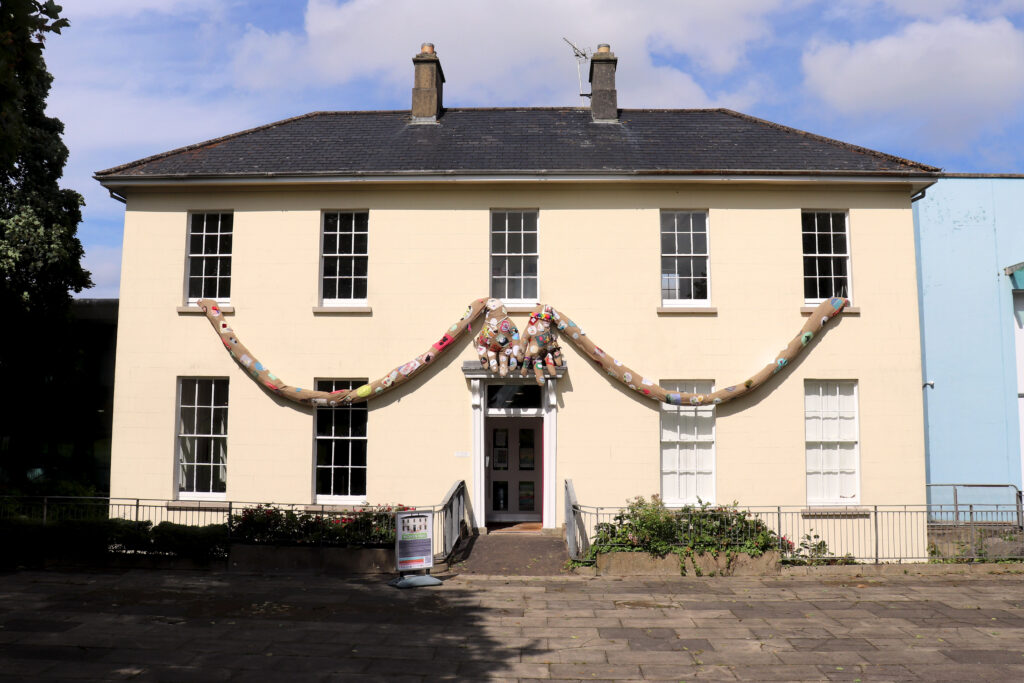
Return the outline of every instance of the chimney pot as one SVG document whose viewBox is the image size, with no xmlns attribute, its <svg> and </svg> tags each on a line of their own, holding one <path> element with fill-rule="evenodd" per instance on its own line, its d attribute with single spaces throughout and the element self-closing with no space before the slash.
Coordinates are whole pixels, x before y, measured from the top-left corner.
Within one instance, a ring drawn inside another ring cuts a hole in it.
<svg viewBox="0 0 1024 683">
<path fill-rule="evenodd" d="M 617 66 L 617 57 L 612 53 L 608 44 L 598 44 L 598 51 L 591 56 L 589 79 L 591 86 L 591 107 L 592 117 L 595 122 L 618 122 L 617 91 L 615 81 L 615 73 Z"/>
<path fill-rule="evenodd" d="M 436 54 L 433 43 L 426 42 L 421 45 L 421 52 L 413 57 L 414 69 L 414 86 L 412 90 L 412 98 L 411 115 L 413 123 L 435 123 L 443 110 L 443 85 L 445 79 L 439 58 Z"/>
</svg>

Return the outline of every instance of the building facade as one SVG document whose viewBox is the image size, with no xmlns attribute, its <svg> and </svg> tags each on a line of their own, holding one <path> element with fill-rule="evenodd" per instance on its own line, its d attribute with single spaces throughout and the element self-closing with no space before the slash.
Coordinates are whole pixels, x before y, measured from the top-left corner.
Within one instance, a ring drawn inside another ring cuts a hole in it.
<svg viewBox="0 0 1024 683">
<path fill-rule="evenodd" d="M 161 499 L 343 504 L 438 502 L 454 481 L 467 481 L 478 524 L 535 520 L 550 528 L 563 524 L 562 480 L 570 479 L 586 504 L 616 506 L 635 496 L 657 493 L 673 504 L 714 502 L 823 508 L 925 502 L 919 322 L 911 197 L 932 183 L 936 169 L 723 110 L 619 110 L 614 99 L 615 55 L 599 52 L 592 63 L 593 109 L 445 109 L 440 98 L 444 72 L 427 47 L 416 58 L 412 111 L 315 113 L 99 172 L 98 180 L 126 201 L 111 482 L 111 495 Z M 550 304 L 577 320 L 593 341 L 665 387 L 701 392 L 741 382 L 776 357 L 823 298 L 846 297 L 851 305 L 801 356 L 752 395 L 713 408 L 654 404 L 597 371 L 570 343 L 561 343 L 567 366 L 540 386 L 532 378 L 502 377 L 480 366 L 472 340 L 462 340 L 432 367 L 384 396 L 353 407 L 302 409 L 258 386 L 220 344 L 195 301 L 215 298 L 233 330 L 285 382 L 329 391 L 357 386 L 388 371 L 442 335 L 472 299 L 503 298 L 521 330 L 538 302 Z"/>
<path fill-rule="evenodd" d="M 932 503 L 952 503 L 952 488 L 944 484 L 995 484 L 1022 487 L 1021 416 L 1024 405 L 1024 269 L 1024 178 L 1017 176 L 948 175 L 928 190 L 926 196 L 914 204 L 915 229 L 917 233 L 928 474 Z M 959 503 L 1014 503 L 1011 488 L 969 488 L 958 490 Z"/>
</svg>

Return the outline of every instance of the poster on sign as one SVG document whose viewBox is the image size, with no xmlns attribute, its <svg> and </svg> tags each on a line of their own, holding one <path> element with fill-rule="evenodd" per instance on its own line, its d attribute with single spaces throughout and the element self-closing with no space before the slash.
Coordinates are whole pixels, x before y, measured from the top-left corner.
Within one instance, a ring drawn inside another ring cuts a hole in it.
<svg viewBox="0 0 1024 683">
<path fill-rule="evenodd" d="M 411 510 L 396 512 L 396 561 L 398 571 L 411 571 L 431 568 L 433 564 L 433 511 L 424 511 Z"/>
</svg>

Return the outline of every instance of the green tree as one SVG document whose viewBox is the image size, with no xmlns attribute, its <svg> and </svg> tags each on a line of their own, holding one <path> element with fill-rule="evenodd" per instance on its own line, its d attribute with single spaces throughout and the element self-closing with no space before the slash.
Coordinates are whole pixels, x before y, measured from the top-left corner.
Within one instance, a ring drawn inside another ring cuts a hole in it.
<svg viewBox="0 0 1024 683">
<path fill-rule="evenodd" d="M 55 421 L 47 417 L 46 406 L 70 399 L 67 385 L 83 361 L 83 352 L 77 348 L 69 322 L 71 294 L 92 286 L 90 274 L 80 266 L 84 250 L 76 235 L 84 199 L 77 192 L 58 186 L 69 153 L 61 138 L 64 128 L 58 119 L 45 115 L 46 101 L 52 81 L 43 57 L 45 39 L 70 25 L 60 14 L 63 9 L 51 0 L 1 0 L 0 5 L 0 321 L 0 374 L 9 390 L 0 415 L 0 489 L 20 488 L 17 481 L 26 481 L 25 474 L 51 469 L 58 449 L 53 440 Z"/>
<path fill-rule="evenodd" d="M 69 152 L 61 139 L 64 127 L 58 119 L 46 116 L 45 107 L 52 80 L 43 58 L 44 41 L 48 33 L 59 33 L 69 22 L 58 16 L 62 8 L 50 0 L 44 3 L 37 0 L 5 0 L 0 7 L 0 309 L 8 316 L 19 310 L 61 312 L 68 308 L 71 291 L 78 292 L 92 285 L 89 273 L 81 267 L 83 249 L 75 234 L 81 218 L 82 197 L 76 191 L 58 187 Z"/>
</svg>

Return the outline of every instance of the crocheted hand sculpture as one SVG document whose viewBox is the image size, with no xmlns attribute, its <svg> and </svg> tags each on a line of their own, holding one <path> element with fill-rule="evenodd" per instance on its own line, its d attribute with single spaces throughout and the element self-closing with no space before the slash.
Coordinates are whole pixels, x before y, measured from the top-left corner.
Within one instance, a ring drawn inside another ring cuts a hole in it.
<svg viewBox="0 0 1024 683">
<path fill-rule="evenodd" d="M 476 340 L 476 349 L 482 366 L 490 369 L 491 372 L 498 372 L 501 377 L 507 376 L 509 370 L 515 370 L 522 356 L 519 331 L 513 321 L 509 318 L 503 303 L 499 300 L 492 298 L 487 300 L 484 312 L 485 320 L 481 331 Z"/>
<path fill-rule="evenodd" d="M 525 331 L 523 346 L 525 353 L 521 374 L 525 376 L 528 369 L 532 365 L 537 383 L 544 385 L 544 369 L 552 377 L 556 376 L 556 366 L 563 365 L 561 350 L 557 343 L 557 335 L 551 326 L 557 315 L 552 307 L 545 305 L 531 315 Z"/>
</svg>

